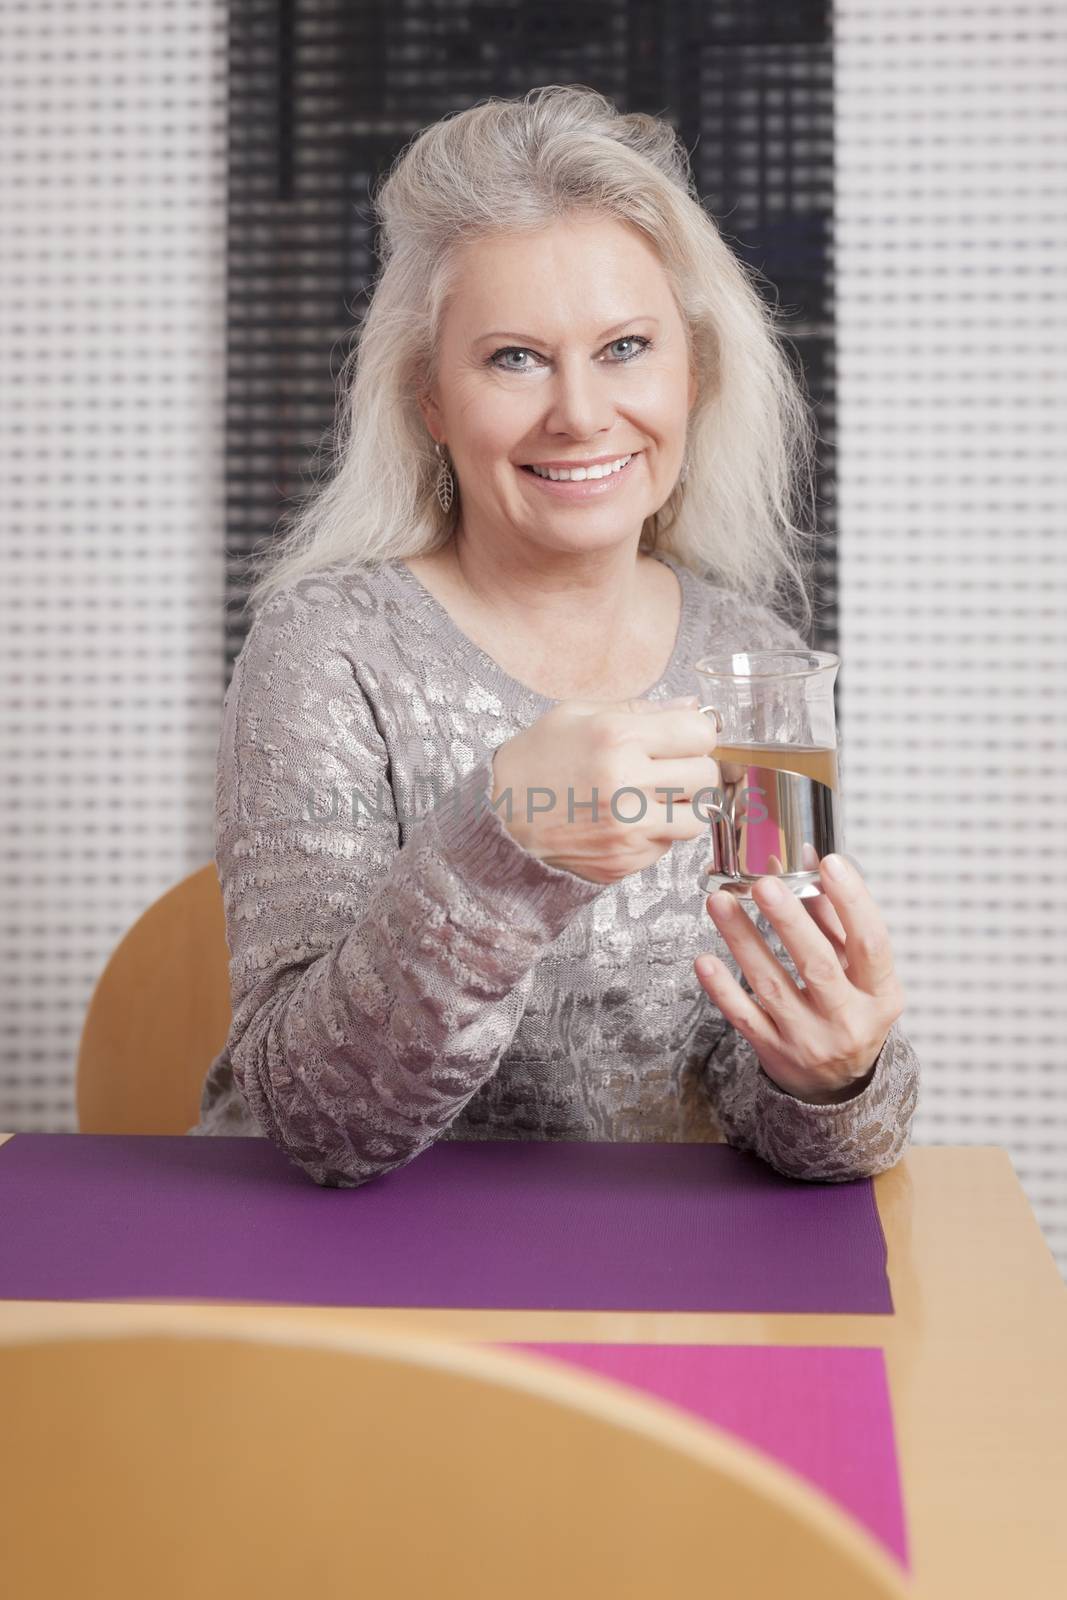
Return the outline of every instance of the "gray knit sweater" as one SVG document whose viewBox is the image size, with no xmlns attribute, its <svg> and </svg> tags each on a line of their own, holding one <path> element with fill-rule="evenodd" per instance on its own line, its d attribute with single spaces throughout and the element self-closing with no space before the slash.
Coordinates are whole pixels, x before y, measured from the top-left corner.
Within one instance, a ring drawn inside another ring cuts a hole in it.
<svg viewBox="0 0 1067 1600">
<path fill-rule="evenodd" d="M 676 842 L 654 865 L 607 886 L 543 863 L 516 841 L 490 805 L 492 752 L 555 704 L 511 677 L 467 636 L 401 560 L 372 566 L 334 566 L 273 596 L 253 621 L 225 698 L 217 768 L 216 861 L 225 904 L 233 1017 L 226 1045 L 207 1073 L 195 1134 L 266 1135 L 319 1184 L 350 1188 L 405 1164 L 439 1138 L 730 1142 L 795 1178 L 840 1181 L 880 1172 L 900 1158 L 909 1138 L 919 1079 L 915 1051 L 895 1022 L 866 1087 L 849 1101 L 812 1105 L 779 1090 L 698 983 L 693 958 L 713 950 L 749 993 L 748 981 L 706 910 L 697 871 L 708 855 L 707 837 Z M 680 579 L 683 604 L 675 648 L 665 675 L 645 693 L 656 701 L 699 689 L 691 664 L 706 653 L 806 644 L 768 608 L 743 604 L 671 557 L 660 556 Z M 793 977 L 796 967 L 761 911 L 742 903 Z"/>
</svg>

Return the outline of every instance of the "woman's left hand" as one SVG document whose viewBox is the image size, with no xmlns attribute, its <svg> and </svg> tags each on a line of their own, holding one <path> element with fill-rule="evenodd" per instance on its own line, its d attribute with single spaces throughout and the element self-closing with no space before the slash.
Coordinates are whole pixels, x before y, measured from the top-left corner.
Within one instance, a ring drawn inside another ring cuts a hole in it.
<svg viewBox="0 0 1067 1600">
<path fill-rule="evenodd" d="M 846 861 L 842 878 L 835 880 L 826 869 L 827 857 L 819 865 L 824 894 L 800 900 L 771 876 L 760 877 L 753 889 L 754 900 L 777 933 L 795 965 L 802 987 L 771 951 L 763 935 L 726 890 L 708 897 L 707 908 L 754 991 L 749 996 L 722 962 L 712 955 L 697 956 L 694 965 L 700 983 L 728 1021 L 751 1043 L 767 1075 L 787 1093 L 811 1103 L 835 1103 L 852 1097 L 871 1073 L 891 1027 L 906 1005 L 884 920 L 860 873 Z"/>
</svg>

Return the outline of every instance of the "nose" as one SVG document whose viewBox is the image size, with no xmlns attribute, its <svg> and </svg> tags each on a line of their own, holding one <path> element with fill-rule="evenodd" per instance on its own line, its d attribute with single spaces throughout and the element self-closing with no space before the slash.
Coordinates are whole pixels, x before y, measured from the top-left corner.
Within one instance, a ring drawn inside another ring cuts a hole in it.
<svg viewBox="0 0 1067 1600">
<path fill-rule="evenodd" d="M 600 431 L 609 431 L 613 424 L 614 406 L 603 377 L 603 369 L 597 369 L 581 353 L 568 360 L 560 359 L 555 375 L 550 380 L 549 412 L 546 421 L 548 431 L 568 434 L 579 439 L 590 438 Z"/>
</svg>

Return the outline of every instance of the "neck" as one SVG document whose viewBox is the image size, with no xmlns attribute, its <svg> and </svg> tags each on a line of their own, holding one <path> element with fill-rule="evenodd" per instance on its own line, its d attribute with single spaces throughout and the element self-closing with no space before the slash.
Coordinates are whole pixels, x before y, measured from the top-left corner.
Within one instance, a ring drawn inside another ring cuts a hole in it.
<svg viewBox="0 0 1067 1600">
<path fill-rule="evenodd" d="M 565 628 L 603 638 L 605 629 L 625 627 L 642 608 L 643 573 L 652 558 L 639 552 L 635 543 L 594 552 L 552 553 L 548 562 L 543 551 L 517 552 L 496 547 L 476 547 L 458 531 L 447 549 L 448 565 L 455 581 L 472 600 L 521 633 L 550 638 L 556 628 Z"/>
</svg>

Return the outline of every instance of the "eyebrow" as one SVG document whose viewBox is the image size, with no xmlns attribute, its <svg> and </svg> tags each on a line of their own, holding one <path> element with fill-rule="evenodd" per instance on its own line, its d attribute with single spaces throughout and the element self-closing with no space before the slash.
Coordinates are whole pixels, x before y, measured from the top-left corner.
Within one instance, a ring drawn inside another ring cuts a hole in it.
<svg viewBox="0 0 1067 1600">
<path fill-rule="evenodd" d="M 489 339 L 511 339 L 524 343 L 539 345 L 549 342 L 532 335 L 510 331 L 497 331 L 480 334 L 474 342 L 477 344 Z M 658 328 L 660 319 L 645 315 L 635 314 L 603 330 L 597 337 L 603 339 L 609 335 L 639 322 L 651 323 Z"/>
</svg>

